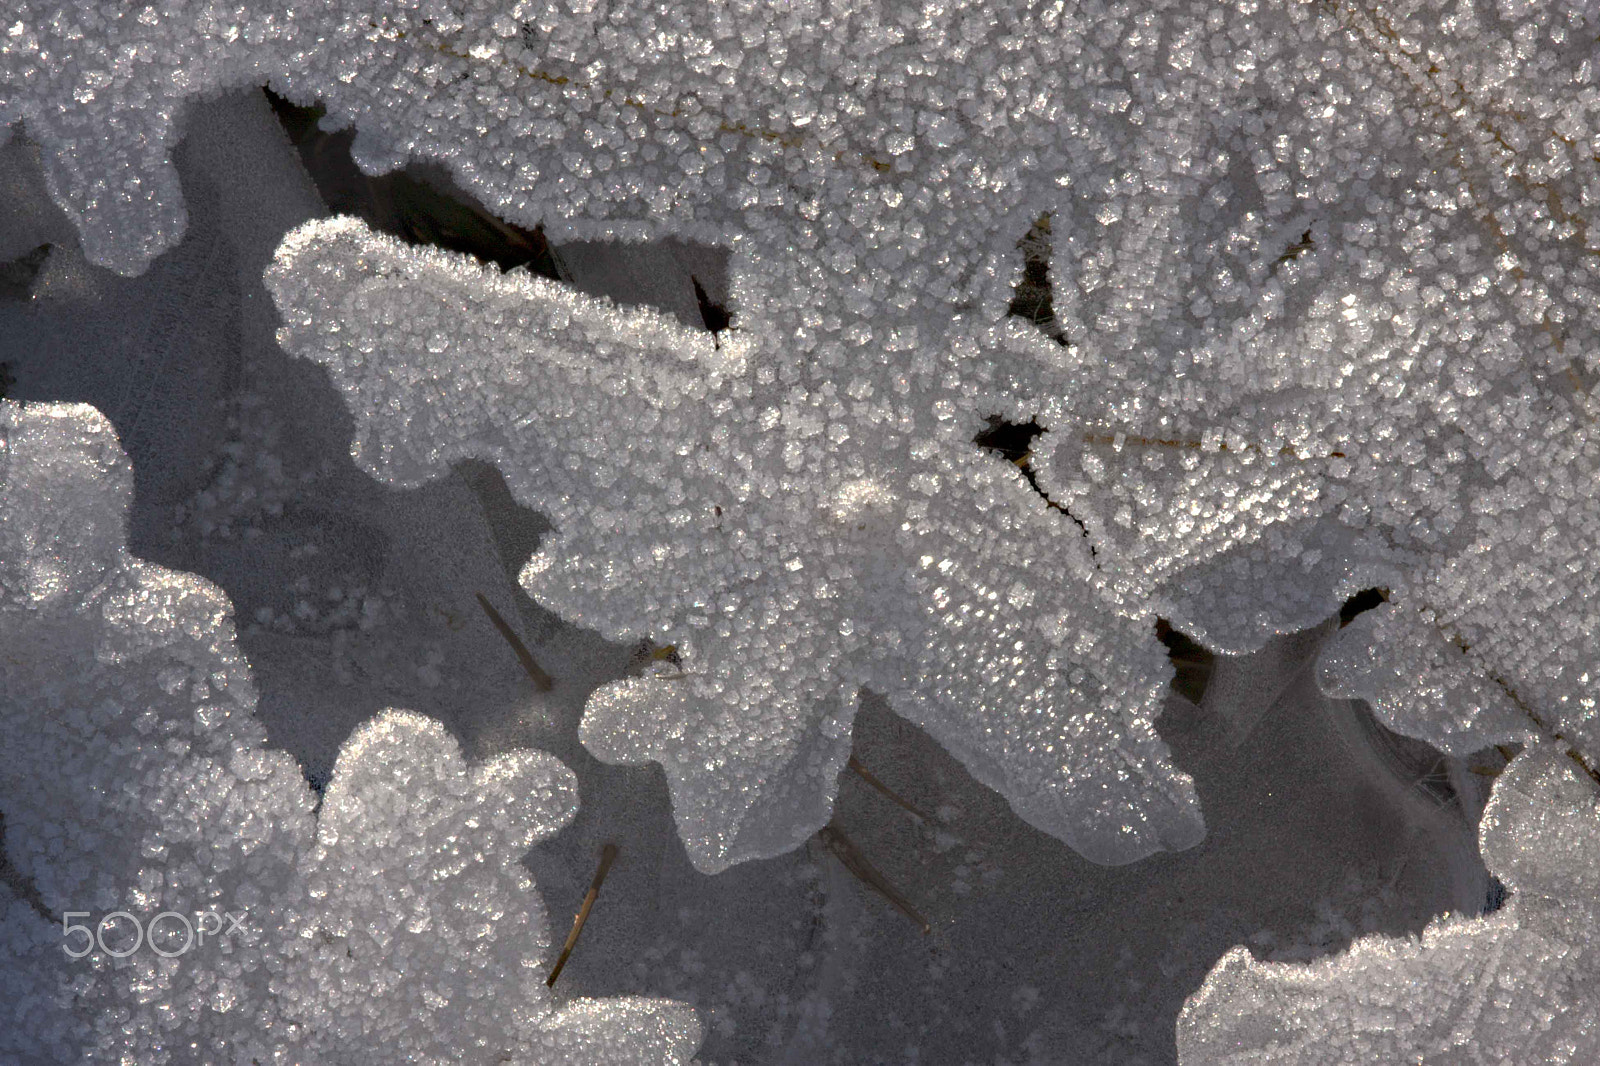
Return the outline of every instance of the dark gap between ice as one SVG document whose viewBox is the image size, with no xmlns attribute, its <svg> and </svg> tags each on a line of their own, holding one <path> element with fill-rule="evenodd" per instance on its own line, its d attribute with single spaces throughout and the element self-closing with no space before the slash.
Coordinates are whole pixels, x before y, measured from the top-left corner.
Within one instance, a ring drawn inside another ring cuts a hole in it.
<svg viewBox="0 0 1600 1066">
<path fill-rule="evenodd" d="M 1167 619 L 1158 617 L 1155 626 L 1156 636 L 1166 648 L 1176 673 L 1170 685 L 1176 692 L 1195 704 L 1200 702 L 1213 671 L 1214 655 L 1187 635 L 1173 628 Z"/>
<path fill-rule="evenodd" d="M 364 175 L 349 154 L 356 133 L 351 127 L 329 133 L 318 125 L 327 112 L 323 105 L 299 106 L 268 90 L 264 90 L 277 118 L 330 211 L 359 217 L 371 227 L 414 244 L 426 244 L 496 263 L 504 272 L 520 266 L 544 277 L 560 279 L 555 260 L 540 228 L 529 230 L 494 217 L 459 189 L 442 166 L 416 163 L 382 176 Z"/>
<path fill-rule="evenodd" d="M 1340 628 L 1347 626 L 1360 614 L 1371 610 L 1388 601 L 1389 593 L 1387 589 L 1373 587 L 1362 590 L 1348 598 L 1341 606 L 1339 612 L 1339 620 Z"/>
<path fill-rule="evenodd" d="M 326 112 L 322 104 L 302 108 L 267 90 L 268 101 L 330 212 L 359 217 L 370 227 L 415 245 L 429 245 L 495 263 L 505 272 L 519 267 L 592 296 L 607 298 L 620 305 L 645 305 L 674 316 L 691 329 L 705 329 L 719 345 L 721 332 L 734 328 L 728 293 L 728 249 L 672 238 L 642 242 L 576 241 L 557 246 L 548 241 L 541 226 L 530 230 L 500 219 L 458 186 L 443 165 L 417 161 L 389 174 L 374 177 L 362 173 L 349 155 L 355 130 L 326 131 L 318 125 Z"/>
<path fill-rule="evenodd" d="M 1296 242 L 1288 246 L 1276 261 L 1276 265 L 1297 259 L 1304 253 L 1315 247 L 1312 230 L 1309 226 Z"/>
<path fill-rule="evenodd" d="M 1097 557 L 1097 552 L 1085 524 L 1066 508 L 1054 501 L 1040 488 L 1030 462 L 1032 442 L 1044 429 L 1032 419 L 1025 423 L 1010 422 L 999 415 L 989 415 L 985 420 L 989 427 L 974 436 L 973 442 L 983 448 L 995 452 L 1017 467 L 1033 490 L 1052 508 L 1063 514 L 1077 525 L 1085 539 L 1090 541 L 1091 557 Z"/>
<path fill-rule="evenodd" d="M 731 328 L 732 316 L 725 304 L 717 302 L 710 297 L 698 277 L 691 275 L 690 279 L 692 283 L 699 311 L 704 328 L 713 334 L 714 339 L 718 339 L 722 332 Z"/>
<path fill-rule="evenodd" d="M 1057 343 L 1066 347 L 1070 344 L 1065 331 L 1056 320 L 1053 304 L 1053 291 L 1050 273 L 1051 241 L 1051 215 L 1047 212 L 1041 214 L 1017 245 L 1024 255 L 1024 272 L 1016 287 L 1007 311 L 1008 315 L 1026 319 Z"/>
</svg>

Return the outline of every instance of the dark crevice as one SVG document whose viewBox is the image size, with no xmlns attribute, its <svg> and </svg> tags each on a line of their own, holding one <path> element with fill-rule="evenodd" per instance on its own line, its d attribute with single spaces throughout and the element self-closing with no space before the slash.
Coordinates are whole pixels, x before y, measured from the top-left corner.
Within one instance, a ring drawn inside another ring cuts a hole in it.
<svg viewBox="0 0 1600 1066">
<path fill-rule="evenodd" d="M 0 400 L 6 399 L 11 388 L 16 385 L 16 380 L 10 371 L 10 362 L 0 361 Z"/>
<path fill-rule="evenodd" d="M 1053 292 L 1049 266 L 1051 253 L 1051 217 L 1048 212 L 1040 215 L 1028 232 L 1016 245 L 1024 254 L 1024 271 L 1007 310 L 1009 315 L 1026 319 L 1057 343 L 1066 346 L 1070 344 L 1064 330 L 1056 320 L 1053 304 Z"/>
<path fill-rule="evenodd" d="M 1339 622 L 1340 628 L 1347 626 L 1358 616 L 1381 605 L 1389 600 L 1389 590 L 1375 587 L 1362 590 L 1347 599 L 1341 606 L 1339 612 Z"/>
<path fill-rule="evenodd" d="M 1308 227 L 1303 233 L 1297 242 L 1289 246 L 1277 259 L 1275 263 L 1280 264 L 1297 259 L 1304 253 L 1314 248 L 1312 229 Z"/>
<path fill-rule="evenodd" d="M 1030 454 L 1032 441 L 1043 431 L 1037 422 L 1032 420 L 1025 423 L 1009 423 L 996 414 L 986 418 L 988 428 L 978 433 L 972 440 L 979 446 L 997 452 L 1010 462 L 1021 465 Z"/>
<path fill-rule="evenodd" d="M 1033 490 L 1052 508 L 1063 514 L 1077 525 L 1089 544 L 1092 558 L 1097 558 L 1097 552 L 1086 525 L 1066 508 L 1050 498 L 1038 485 L 1037 477 L 1031 466 L 1031 443 L 1044 430 L 1034 419 L 1024 423 L 1009 422 L 999 415 L 990 415 L 985 418 L 988 428 L 975 435 L 973 442 L 981 447 L 995 452 L 1017 467 Z"/>
<path fill-rule="evenodd" d="M 1155 626 L 1156 636 L 1165 647 L 1176 671 L 1171 686 L 1177 693 L 1196 704 L 1200 702 L 1213 671 L 1214 655 L 1187 635 L 1173 628 L 1167 619 L 1158 617 Z"/>
<path fill-rule="evenodd" d="M 267 98 L 323 199 L 332 213 L 358 216 L 372 228 L 414 244 L 430 245 L 496 263 L 504 272 L 520 267 L 547 278 L 560 279 L 554 255 L 540 227 L 530 230 L 498 219 L 458 187 L 444 167 L 416 162 L 383 176 L 364 175 L 350 156 L 354 130 L 325 131 L 319 124 L 327 112 L 321 104 L 309 107 L 295 105 L 267 89 Z"/>
<path fill-rule="evenodd" d="M 1510 897 L 1510 892 L 1507 886 L 1497 877 L 1491 874 L 1485 900 L 1483 913 L 1488 914 L 1496 912 L 1503 908 Z"/>
<path fill-rule="evenodd" d="M 413 244 L 433 246 L 497 264 L 504 271 L 520 268 L 621 306 L 645 305 L 673 316 L 687 327 L 709 331 L 720 348 L 720 334 L 735 327 L 728 300 L 728 249 L 670 237 L 647 241 L 600 240 L 551 243 L 540 226 L 530 230 L 502 220 L 458 186 L 446 168 L 430 162 L 416 162 L 377 178 L 362 173 L 349 154 L 356 134 L 350 128 L 331 132 L 322 128 L 323 106 L 300 107 L 268 91 L 267 98 L 328 209 L 335 214 L 355 216 L 374 229 Z"/>
<path fill-rule="evenodd" d="M 721 333 L 731 328 L 732 315 L 724 305 L 713 300 L 707 293 L 698 276 L 690 275 L 699 311 L 705 329 L 713 334 L 714 340 L 718 339 Z"/>
</svg>

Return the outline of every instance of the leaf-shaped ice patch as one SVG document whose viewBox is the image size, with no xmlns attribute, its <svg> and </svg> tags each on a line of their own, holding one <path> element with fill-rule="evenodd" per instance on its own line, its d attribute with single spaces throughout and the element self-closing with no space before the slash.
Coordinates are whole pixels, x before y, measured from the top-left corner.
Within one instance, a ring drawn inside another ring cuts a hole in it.
<svg viewBox="0 0 1600 1066">
<path fill-rule="evenodd" d="M 577 788 L 572 773 L 550 755 L 520 750 L 470 768 L 439 722 L 408 712 L 390 710 L 357 729 L 342 749 L 317 819 L 317 843 L 301 870 L 314 908 L 298 931 L 300 947 L 274 985 L 284 1009 L 313 1032 L 310 1042 L 328 1062 L 393 1061 L 396 1056 L 434 1062 L 480 1059 L 520 1063 L 685 1061 L 700 1039 L 693 1013 L 676 1003 L 638 998 L 577 1001 L 559 1010 L 543 980 L 550 946 L 548 922 L 519 859 L 530 843 L 558 831 L 577 811 Z"/>
<path fill-rule="evenodd" d="M 960 324 L 937 344 L 919 345 L 914 330 L 901 339 L 902 357 L 798 381 L 784 369 L 780 339 L 748 330 L 719 342 L 649 311 L 625 311 L 528 275 L 502 275 L 459 256 L 409 248 L 345 218 L 305 225 L 287 237 L 267 280 L 284 317 L 281 344 L 328 367 L 358 423 L 352 453 L 375 476 L 411 485 L 467 455 L 496 462 L 519 501 L 550 516 L 556 528 L 521 574 L 528 592 L 566 618 L 613 638 L 675 644 L 684 670 L 617 684 L 594 696 L 583 733 L 597 755 L 622 761 L 657 760 L 666 766 L 681 834 L 697 867 L 709 871 L 792 848 L 826 822 L 860 687 L 874 687 L 1009 799 L 1022 816 L 1100 862 L 1123 862 L 1199 840 L 1201 826 L 1189 778 L 1175 770 L 1153 728 L 1170 670 L 1149 626 L 1122 616 L 1095 594 L 1080 529 L 1044 502 L 1012 467 L 973 444 L 983 410 L 1013 412 L 1026 402 L 996 380 L 1022 381 L 1055 356 L 1025 348 L 994 353 L 1034 332 L 1019 324 L 987 331 Z"/>
</svg>

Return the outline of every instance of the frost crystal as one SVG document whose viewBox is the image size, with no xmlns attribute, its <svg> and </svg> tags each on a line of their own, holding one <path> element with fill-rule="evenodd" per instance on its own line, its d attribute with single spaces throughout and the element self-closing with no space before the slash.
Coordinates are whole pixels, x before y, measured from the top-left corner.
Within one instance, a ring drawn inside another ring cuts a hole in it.
<svg viewBox="0 0 1600 1066">
<path fill-rule="evenodd" d="M 982 421 L 957 412 L 1018 403 L 997 387 L 975 337 L 960 338 L 943 358 L 919 350 L 900 367 L 859 365 L 808 388 L 779 376 L 778 339 L 736 334 L 720 344 L 649 311 L 623 311 L 539 279 L 487 270 L 462 257 L 406 247 L 346 218 L 304 225 L 288 237 L 267 279 L 286 321 L 280 343 L 327 366 L 359 421 L 353 455 L 372 472 L 400 484 L 415 484 L 467 455 L 495 460 L 519 500 L 550 515 L 557 530 L 523 570 L 522 582 L 539 601 L 610 638 L 674 643 L 684 664 L 683 677 L 657 673 L 607 686 L 591 699 L 582 728 L 586 745 L 611 761 L 660 761 L 667 771 L 681 833 L 696 864 L 707 871 L 789 849 L 826 822 L 861 686 L 870 686 L 936 737 L 1029 820 L 1099 861 L 1116 862 L 1195 842 L 1201 829 L 1188 779 L 1173 769 L 1153 727 L 1168 669 L 1149 632 L 1099 604 L 1084 582 L 1089 563 L 1079 530 L 1044 504 L 1012 469 L 971 442 Z"/>
<path fill-rule="evenodd" d="M 578 1000 L 558 1009 L 537 968 L 550 945 L 545 917 L 517 860 L 532 840 L 558 830 L 577 808 L 573 775 L 549 755 L 517 751 L 471 769 L 437 723 L 406 712 L 386 711 L 347 742 L 319 812 L 293 758 L 268 748 L 253 712 L 256 692 L 233 640 L 230 605 L 214 586 L 131 558 L 122 543 L 131 472 L 108 423 L 88 406 L 0 404 L 0 666 L 0 728 L 8 738 L 0 778 L 6 854 L 18 879 L 0 888 L 0 941 L 10 950 L 0 976 L 0 1057 L 7 1061 L 342 1062 L 685 1062 L 698 1042 L 698 1027 L 687 1007 L 646 999 Z"/>
<path fill-rule="evenodd" d="M 1503 909 L 1480 918 L 1446 918 L 1430 926 L 1419 941 L 1366 937 L 1341 956 L 1304 966 L 1255 962 L 1247 949 L 1236 948 L 1218 963 L 1199 992 L 1187 1004 L 1178 1026 L 1180 1060 L 1187 1066 L 1232 1063 L 1307 1065 L 1388 1062 L 1461 1063 L 1590 1063 L 1600 1057 L 1600 1034 L 1594 1019 L 1600 1004 L 1600 872 L 1592 858 L 1600 842 L 1600 793 L 1591 779 L 1554 745 L 1538 745 L 1518 757 L 1496 784 L 1479 836 L 1485 859 L 1512 893 Z"/>
<path fill-rule="evenodd" d="M 0 33 L 0 123 L 22 122 L 44 151 L 51 185 L 95 261 L 134 272 L 178 238 L 184 215 L 168 156 L 183 101 L 221 86 L 268 83 L 296 101 L 324 100 L 330 124 L 355 124 L 357 162 L 372 172 L 431 157 L 498 214 L 563 239 L 691 238 L 731 248 L 731 304 L 758 379 L 739 396 L 733 363 L 704 369 L 727 378 L 729 411 L 785 436 L 781 463 L 812 477 L 823 453 L 871 439 L 827 412 L 835 404 L 901 405 L 959 350 L 955 389 L 938 397 L 956 430 L 995 413 L 1038 421 L 1034 480 L 1088 532 L 1096 590 L 1137 629 L 1160 614 L 1213 649 L 1240 652 L 1319 621 L 1360 588 L 1387 588 L 1394 612 L 1351 633 L 1330 651 L 1329 685 L 1374 697 L 1397 727 L 1450 748 L 1523 735 L 1534 722 L 1593 753 L 1600 749 L 1593 685 L 1600 572 L 1582 562 L 1600 551 L 1600 443 L 1594 437 L 1600 231 L 1589 224 L 1600 124 L 1591 3 L 1473 4 L 1170 0 L 1141 4 L 704 3 L 400 2 L 348 11 L 335 4 L 222 6 L 202 0 L 143 7 L 29 0 Z M 1088 668 L 1100 645 L 1130 646 L 1129 661 L 1100 665 L 1109 698 L 1090 732 L 1135 738 L 1128 788 L 1143 774 L 1183 810 L 1189 802 L 1148 744 L 1150 639 L 1095 621 L 1071 661 Z M 1046 232 L 1055 384 L 1010 396 L 966 388 L 1004 348 L 993 339 L 1019 276 L 1037 289 Z M 827 512 L 903 507 L 925 495 L 933 512 L 968 515 L 960 477 L 923 469 L 921 480 L 853 486 L 837 471 Z M 934 725 L 982 778 L 998 783 L 1033 722 L 978 701 L 985 751 Z M 1091 854 L 1122 858 L 1191 837 L 1189 829 L 1107 828 L 1117 792 L 1091 834 L 1073 838 Z M 1021 492 L 972 486 L 987 541 L 1044 518 L 1017 516 Z M 680 779 L 740 731 L 714 715 L 678 741 Z M 765 853 L 821 816 L 815 802 L 794 808 L 794 825 L 745 851 L 708 826 L 697 855 Z M 839 703 L 814 715 L 841 724 L 851 697 L 824 661 L 818 685 L 759 699 Z M 969 664 L 1016 651 L 1015 635 L 994 627 L 992 649 L 972 646 L 954 686 L 988 686 L 998 674 Z M 684 562 L 640 558 L 625 554 L 589 556 L 601 585 Z M 826 781 L 830 756 L 773 733 L 774 750 Z M 729 610 L 686 576 L 683 624 Z M 589 464 L 616 442 L 598 432 L 548 464 Z M 1010 601 L 1015 574 L 969 570 L 958 579 Z M 755 700 L 754 680 L 700 677 L 685 688 L 720 684 Z M 683 475 L 662 464 L 651 487 L 670 502 Z M 1061 566 L 1082 571 L 1081 549 L 1063 538 Z M 795 589 L 835 582 L 809 562 Z M 931 438 L 893 413 L 882 431 Z M 448 362 L 448 332 L 427 356 Z M 633 521 L 620 496 L 609 522 Z M 919 695 L 928 722 L 947 713 Z M 1029 266 L 1016 244 L 1035 234 Z M 953 660 L 928 649 L 936 674 Z"/>
</svg>

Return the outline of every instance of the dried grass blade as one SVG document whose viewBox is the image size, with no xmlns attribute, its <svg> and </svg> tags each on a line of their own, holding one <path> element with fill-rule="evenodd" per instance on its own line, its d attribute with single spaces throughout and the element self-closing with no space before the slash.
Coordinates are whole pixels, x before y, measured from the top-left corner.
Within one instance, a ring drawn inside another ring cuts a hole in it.
<svg viewBox="0 0 1600 1066">
<path fill-rule="evenodd" d="M 895 907 L 920 926 L 924 935 L 931 933 L 931 926 L 914 907 L 866 858 L 841 830 L 831 823 L 819 830 L 818 837 L 823 843 L 853 875 L 879 893 Z"/>
<path fill-rule="evenodd" d="M 596 900 L 599 891 L 618 853 L 618 848 L 615 844 L 607 843 L 602 850 L 599 867 L 577 915 L 572 929 L 546 982 L 548 986 L 552 987 L 562 971 L 572 952 Z"/>
</svg>

